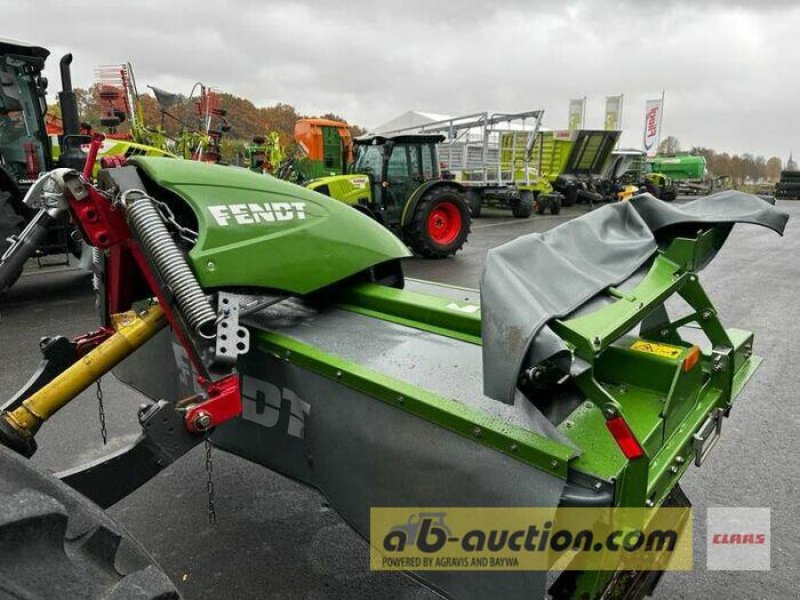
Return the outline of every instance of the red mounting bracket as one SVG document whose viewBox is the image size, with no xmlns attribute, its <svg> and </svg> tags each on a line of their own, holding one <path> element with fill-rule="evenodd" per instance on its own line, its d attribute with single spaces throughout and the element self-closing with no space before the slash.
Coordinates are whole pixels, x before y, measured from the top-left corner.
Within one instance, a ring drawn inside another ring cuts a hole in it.
<svg viewBox="0 0 800 600">
<path fill-rule="evenodd" d="M 241 415 L 242 411 L 242 404 L 240 392 L 238 375 L 231 374 L 215 382 L 209 382 L 201 378 L 200 382 L 207 391 L 208 399 L 189 408 L 186 413 L 184 419 L 188 430 L 194 433 L 201 433 Z"/>
</svg>

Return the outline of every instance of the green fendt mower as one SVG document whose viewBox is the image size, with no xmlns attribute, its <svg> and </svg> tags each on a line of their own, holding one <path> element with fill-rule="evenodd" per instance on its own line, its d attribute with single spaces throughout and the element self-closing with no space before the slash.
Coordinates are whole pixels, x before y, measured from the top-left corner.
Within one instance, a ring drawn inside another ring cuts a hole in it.
<svg viewBox="0 0 800 600">
<path fill-rule="evenodd" d="M 466 189 L 460 183 L 442 178 L 436 145 L 444 139 L 442 135 L 404 134 L 391 136 L 368 136 L 355 139 L 356 155 L 352 174 L 317 178 L 307 183 L 306 187 L 343 202 L 381 223 L 399 237 L 418 255 L 431 258 L 452 256 L 462 248 L 470 233 L 471 217 L 466 198 Z"/>
<path fill-rule="evenodd" d="M 488 252 L 479 292 L 404 278 L 405 245 L 373 218 L 323 194 L 246 170 L 192 162 L 137 157 L 120 167 L 101 170 L 96 187 L 74 170 L 60 169 L 41 177 L 31 188 L 56 215 L 69 213 L 85 238 L 104 257 L 99 289 L 100 328 L 75 340 L 54 336 L 42 341 L 43 363 L 23 389 L 0 405 L 0 590 L 20 598 L 177 598 L 179 593 L 150 557 L 101 510 L 125 497 L 198 444 L 207 443 L 316 488 L 355 531 L 369 541 L 372 507 L 655 507 L 686 503 L 678 484 L 689 467 L 703 465 L 710 450 L 737 452 L 719 437 L 736 399 L 759 365 L 751 332 L 725 327 L 700 282 L 699 272 L 714 256 L 737 221 L 783 231 L 788 216 L 757 197 L 731 191 L 675 208 L 644 193 L 628 202 L 606 205 L 543 234 L 526 235 Z M 104 458 L 51 477 L 23 459 L 37 451 L 36 434 L 49 418 L 109 370 L 142 394 L 143 404 L 134 411 L 142 427 L 140 437 Z M 413 571 L 413 576 L 447 599 L 542 599 L 547 593 L 547 573 L 527 570 L 494 571 Z M 641 598 L 656 586 L 659 571 L 627 571 L 619 564 L 600 571 L 565 569 L 548 591 L 555 598 Z M 397 150 L 421 149 L 396 140 L 391 152 L 381 151 L 371 163 L 376 186 L 389 195 L 386 166 Z M 440 196 L 423 191 L 417 201 L 434 211 Z M 412 179 L 397 198 L 414 196 Z M 451 190 L 444 181 L 426 190 Z M 681 298 L 678 312 L 669 303 Z"/>
</svg>

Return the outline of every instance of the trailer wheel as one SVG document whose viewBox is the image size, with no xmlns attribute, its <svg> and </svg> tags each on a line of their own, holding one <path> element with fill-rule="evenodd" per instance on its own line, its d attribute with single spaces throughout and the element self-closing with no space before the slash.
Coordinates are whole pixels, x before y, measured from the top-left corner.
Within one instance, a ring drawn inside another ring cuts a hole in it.
<svg viewBox="0 0 800 600">
<path fill-rule="evenodd" d="M 10 246 L 8 239 L 20 233 L 24 226 L 24 218 L 16 212 L 10 202 L 11 193 L 5 192 L 0 192 L 0 258 Z M 11 277 L 6 287 L 0 290 L 0 297 L 11 287 L 12 287 L 23 271 L 21 270 Z"/>
<path fill-rule="evenodd" d="M 148 553 L 101 509 L 61 482 L 36 470 L 31 463 L 4 447 L 0 447 L 0 586 L 0 597 L 27 600 L 58 597 L 80 600 L 97 599 L 176 600 L 180 595 L 165 573 L 158 567 Z"/>
<path fill-rule="evenodd" d="M 550 197 L 550 209 L 551 215 L 556 215 L 560 214 L 561 209 L 562 205 L 562 200 L 560 196 L 555 195 Z"/>
<path fill-rule="evenodd" d="M 549 195 L 541 195 L 535 200 L 534 209 L 537 215 L 543 215 L 546 213 L 546 209 L 550 201 Z"/>
<path fill-rule="evenodd" d="M 482 195 L 478 192 L 474 190 L 469 190 L 466 194 L 466 199 L 469 206 L 470 211 L 472 219 L 478 219 L 481 215 L 481 208 Z"/>
<path fill-rule="evenodd" d="M 455 187 L 444 185 L 440 185 L 430 189 L 422 196 L 416 208 L 410 224 L 406 228 L 405 233 L 410 247 L 418 255 L 430 258 L 441 258 L 453 255 L 462 248 L 469 234 L 471 220 L 469 208 L 464 194 Z"/>
<path fill-rule="evenodd" d="M 563 202 L 563 206 L 568 207 L 573 206 L 578 200 L 578 190 L 576 186 L 571 186 L 564 190 L 563 194 L 564 198 Z"/>
<path fill-rule="evenodd" d="M 515 218 L 526 218 L 530 217 L 533 211 L 534 203 L 534 197 L 532 192 L 528 191 L 522 191 L 518 202 L 512 206 L 512 213 Z"/>
</svg>

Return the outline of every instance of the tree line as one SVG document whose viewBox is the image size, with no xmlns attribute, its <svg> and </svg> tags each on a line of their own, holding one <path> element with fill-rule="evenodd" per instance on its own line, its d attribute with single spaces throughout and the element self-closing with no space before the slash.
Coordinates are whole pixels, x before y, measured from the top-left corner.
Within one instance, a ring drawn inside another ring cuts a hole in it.
<svg viewBox="0 0 800 600">
<path fill-rule="evenodd" d="M 300 118 L 317 117 L 348 122 L 345 118 L 331 112 L 319 115 L 307 115 L 300 113 L 291 104 L 279 103 L 270 106 L 258 107 L 250 100 L 223 92 L 218 92 L 218 105 L 226 111 L 225 120 L 231 129 L 224 134 L 222 141 L 223 158 L 229 161 L 234 160 L 236 153 L 256 136 L 265 136 L 272 131 L 277 131 L 280 136 L 281 144 L 291 152 L 295 144 L 293 136 L 295 123 Z M 183 128 L 202 130 L 201 118 L 197 110 L 197 99 L 174 94 L 171 105 L 163 107 L 153 95 L 141 94 L 139 100 L 145 125 L 150 128 L 160 127 L 169 137 L 176 138 Z M 101 96 L 101 87 L 97 84 L 89 88 L 75 88 L 81 120 L 100 132 L 106 132 L 100 121 L 108 113 L 112 103 Z M 353 136 L 363 135 L 367 131 L 355 124 L 348 124 Z M 128 123 L 126 118 L 116 130 L 120 133 L 128 132 Z M 54 103 L 48 110 L 60 117 L 58 105 Z"/>
<path fill-rule="evenodd" d="M 776 156 L 766 158 L 761 155 L 756 156 L 750 153 L 745 153 L 741 155 L 724 152 L 719 153 L 710 148 L 699 146 L 693 146 L 687 154 L 705 156 L 708 172 L 714 176 L 731 176 L 734 185 L 742 185 L 746 183 L 775 182 L 779 180 L 783 164 L 782 159 Z M 671 155 L 682 153 L 680 143 L 675 137 L 669 136 L 660 143 L 658 148 L 659 154 Z"/>
</svg>

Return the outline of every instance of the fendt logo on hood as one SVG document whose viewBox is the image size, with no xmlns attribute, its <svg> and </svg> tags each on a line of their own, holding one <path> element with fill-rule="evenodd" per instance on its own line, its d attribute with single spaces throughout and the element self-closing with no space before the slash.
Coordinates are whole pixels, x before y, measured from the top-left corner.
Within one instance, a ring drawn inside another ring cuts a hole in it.
<svg viewBox="0 0 800 600">
<path fill-rule="evenodd" d="M 217 224 L 221 226 L 227 226 L 233 223 L 241 225 L 247 225 L 261 223 L 269 223 L 295 220 L 306 220 L 305 202 L 274 202 L 276 203 L 213 205 L 207 207 Z"/>
</svg>

